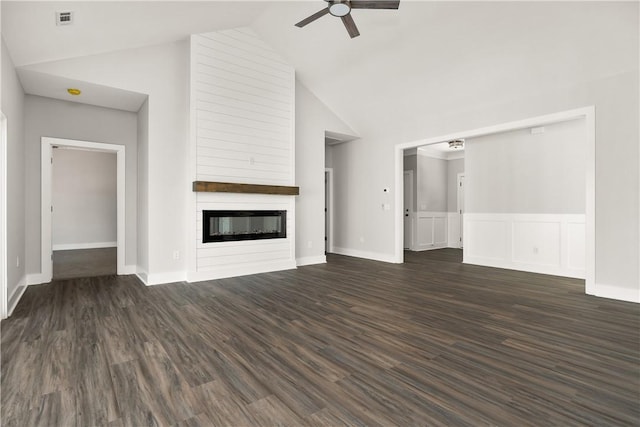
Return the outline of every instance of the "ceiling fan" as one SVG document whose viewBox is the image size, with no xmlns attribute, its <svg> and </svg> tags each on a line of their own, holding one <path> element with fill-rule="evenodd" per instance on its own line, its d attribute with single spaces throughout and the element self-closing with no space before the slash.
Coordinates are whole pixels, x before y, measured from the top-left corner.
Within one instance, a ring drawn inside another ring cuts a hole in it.
<svg viewBox="0 0 640 427">
<path fill-rule="evenodd" d="M 353 19 L 350 14 L 352 9 L 399 9 L 400 0 L 338 0 L 324 0 L 328 3 L 327 7 L 295 24 L 296 26 L 301 28 L 327 14 L 330 14 L 341 19 L 345 26 L 351 38 L 359 36 L 360 34 Z"/>
</svg>

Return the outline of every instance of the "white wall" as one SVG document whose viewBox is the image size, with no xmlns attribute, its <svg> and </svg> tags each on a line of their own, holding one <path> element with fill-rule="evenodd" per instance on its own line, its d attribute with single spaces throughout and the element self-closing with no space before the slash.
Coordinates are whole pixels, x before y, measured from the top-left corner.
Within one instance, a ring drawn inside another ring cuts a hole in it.
<svg viewBox="0 0 640 427">
<path fill-rule="evenodd" d="M 430 80 L 419 66 L 405 68 L 410 77 L 393 81 L 415 82 L 411 87 L 411 98 L 398 109 L 402 119 L 363 114 L 357 128 L 363 139 L 334 147 L 338 218 L 335 224 L 344 224 L 337 233 L 341 245 L 371 253 L 371 258 L 393 260 L 394 236 L 394 216 L 377 208 L 386 198 L 378 189 L 394 183 L 394 148 L 396 144 L 440 136 L 592 105 L 596 112 L 596 202 L 596 293 L 605 296 L 640 300 L 640 253 L 639 128 L 639 78 L 638 3 L 586 3 L 557 5 L 545 4 L 523 6 L 537 9 L 541 16 L 555 16 L 544 12 L 560 7 L 565 16 L 572 16 L 571 25 L 557 23 L 541 26 L 542 35 L 535 31 L 522 32 L 517 27 L 518 19 L 505 20 L 499 15 L 488 15 L 491 31 L 471 34 L 485 50 L 475 50 L 470 45 L 463 50 L 474 58 L 470 65 L 468 56 L 457 54 L 468 62 L 459 67 L 446 67 L 448 73 L 436 81 L 444 93 L 434 94 L 419 82 Z M 526 37 L 524 44 L 512 45 L 513 38 L 494 36 L 502 33 Z M 497 3 L 490 7 L 511 9 L 516 4 Z M 381 94 L 380 99 L 387 106 L 390 98 Z M 390 57 L 386 62 L 398 66 Z M 396 113 L 386 108 L 385 113 Z M 506 81 L 504 71 L 509 71 Z"/>
<path fill-rule="evenodd" d="M 191 36 L 191 120 L 193 132 L 190 160 L 193 180 L 271 185 L 294 185 L 295 139 L 295 71 L 249 29 L 240 28 Z M 295 222 L 296 214 L 294 196 L 283 196 L 248 194 L 233 194 L 198 192 L 195 198 L 195 205 L 191 215 L 191 227 L 196 228 L 191 243 L 195 248 L 194 254 L 189 256 L 188 281 L 196 281 L 291 268 L 295 268 Z M 228 242 L 203 242 L 203 210 L 287 210 L 287 238 Z"/>
<path fill-rule="evenodd" d="M 544 126 L 544 133 L 534 134 L 528 129 L 470 139 L 466 140 L 466 213 L 528 213 L 585 214 L 585 195 L 586 129 L 584 119 Z"/>
<path fill-rule="evenodd" d="M 325 152 L 332 152 L 333 148 L 325 148 L 325 131 L 329 131 L 349 135 L 355 135 L 352 129 L 338 118 L 303 85 L 296 81 L 296 183 L 300 188 L 300 194 L 296 199 L 296 230 L 296 258 L 299 265 L 313 263 L 324 262 L 324 238 L 325 234 L 324 215 L 325 199 L 324 188 L 324 173 L 325 165 L 330 168 L 331 162 L 325 163 Z"/>
<path fill-rule="evenodd" d="M 2 74 L 1 88 L 2 92 L 1 107 L 7 119 L 7 234 L 7 294 L 9 301 L 9 310 L 17 300 L 17 292 L 21 291 L 26 283 L 25 276 L 25 176 L 24 166 L 25 161 L 24 126 L 24 93 L 16 74 L 14 66 L 3 39 L 2 41 L 1 56 Z"/>
<path fill-rule="evenodd" d="M 60 250 L 109 247 L 117 247 L 117 198 L 116 155 L 112 153 L 61 148 L 53 150 L 52 182 L 52 202 L 54 209 L 52 217 L 52 250 Z"/>
<path fill-rule="evenodd" d="M 544 133 L 533 134 L 526 129 L 466 140 L 466 196 L 464 262 L 581 278 L 585 278 L 585 193 L 586 131 L 585 122 L 581 119 L 545 126 Z"/>
<path fill-rule="evenodd" d="M 137 273 L 145 283 L 148 279 L 149 261 L 149 224 L 148 220 L 149 216 L 149 167 L 148 163 L 149 159 L 149 103 L 148 98 L 142 105 L 137 115 L 137 198 L 136 202 L 137 214 L 136 222 L 137 240 Z"/>
<path fill-rule="evenodd" d="M 40 214 L 41 195 L 40 191 L 41 181 L 41 137 L 52 137 L 124 145 L 126 150 L 125 181 L 125 265 L 132 266 L 136 265 L 137 193 L 137 117 L 135 113 L 29 95 L 26 95 L 25 112 L 26 181 L 27 191 L 26 205 L 27 237 L 27 273 L 32 274 L 41 273 L 41 238 L 40 231 L 41 223 Z"/>
<path fill-rule="evenodd" d="M 189 148 L 189 43 L 185 40 L 180 42 L 32 65 L 25 68 L 140 93 L 148 94 L 148 144 L 139 151 L 140 156 L 146 154 L 149 158 L 140 160 L 140 164 L 148 167 L 146 179 L 148 183 L 146 199 L 147 215 L 141 214 L 138 224 L 148 231 L 148 240 L 141 243 L 143 259 L 149 259 L 146 271 L 148 281 L 156 283 L 184 280 L 186 276 L 187 212 L 191 194 L 191 183 L 187 172 Z"/>
</svg>

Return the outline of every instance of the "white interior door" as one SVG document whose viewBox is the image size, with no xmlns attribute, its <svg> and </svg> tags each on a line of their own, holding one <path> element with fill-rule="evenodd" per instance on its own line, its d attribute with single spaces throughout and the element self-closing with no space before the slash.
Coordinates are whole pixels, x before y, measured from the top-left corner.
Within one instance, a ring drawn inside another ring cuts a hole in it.
<svg viewBox="0 0 640 427">
<path fill-rule="evenodd" d="M 459 247 L 463 249 L 463 236 L 464 230 L 463 226 L 464 222 L 464 214 L 465 210 L 464 205 L 464 186 L 465 174 L 458 174 L 457 199 L 458 211 L 460 220 L 460 224 L 459 231 L 460 229 L 459 243 Z"/>
<path fill-rule="evenodd" d="M 403 209 L 404 225 L 404 249 L 411 249 L 413 246 L 413 224 L 412 220 L 413 200 L 413 171 L 404 171 L 404 183 L 403 187 L 404 197 Z"/>
</svg>

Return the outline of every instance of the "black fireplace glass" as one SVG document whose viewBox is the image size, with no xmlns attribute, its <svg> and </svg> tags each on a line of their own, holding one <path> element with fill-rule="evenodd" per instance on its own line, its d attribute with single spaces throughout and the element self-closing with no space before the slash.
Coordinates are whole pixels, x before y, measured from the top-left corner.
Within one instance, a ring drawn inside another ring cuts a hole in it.
<svg viewBox="0 0 640 427">
<path fill-rule="evenodd" d="M 241 211 L 231 211 L 203 210 L 203 243 L 233 241 L 286 238 L 286 211 L 267 211 L 263 210 Z"/>
</svg>

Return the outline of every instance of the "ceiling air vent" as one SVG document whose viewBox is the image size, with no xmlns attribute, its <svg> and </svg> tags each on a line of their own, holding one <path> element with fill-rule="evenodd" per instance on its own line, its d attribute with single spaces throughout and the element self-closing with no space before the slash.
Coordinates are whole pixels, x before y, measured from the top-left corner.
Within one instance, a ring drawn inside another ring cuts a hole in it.
<svg viewBox="0 0 640 427">
<path fill-rule="evenodd" d="M 73 23 L 73 12 L 71 11 L 64 11 L 62 12 L 56 12 L 56 25 L 69 25 Z"/>
</svg>

